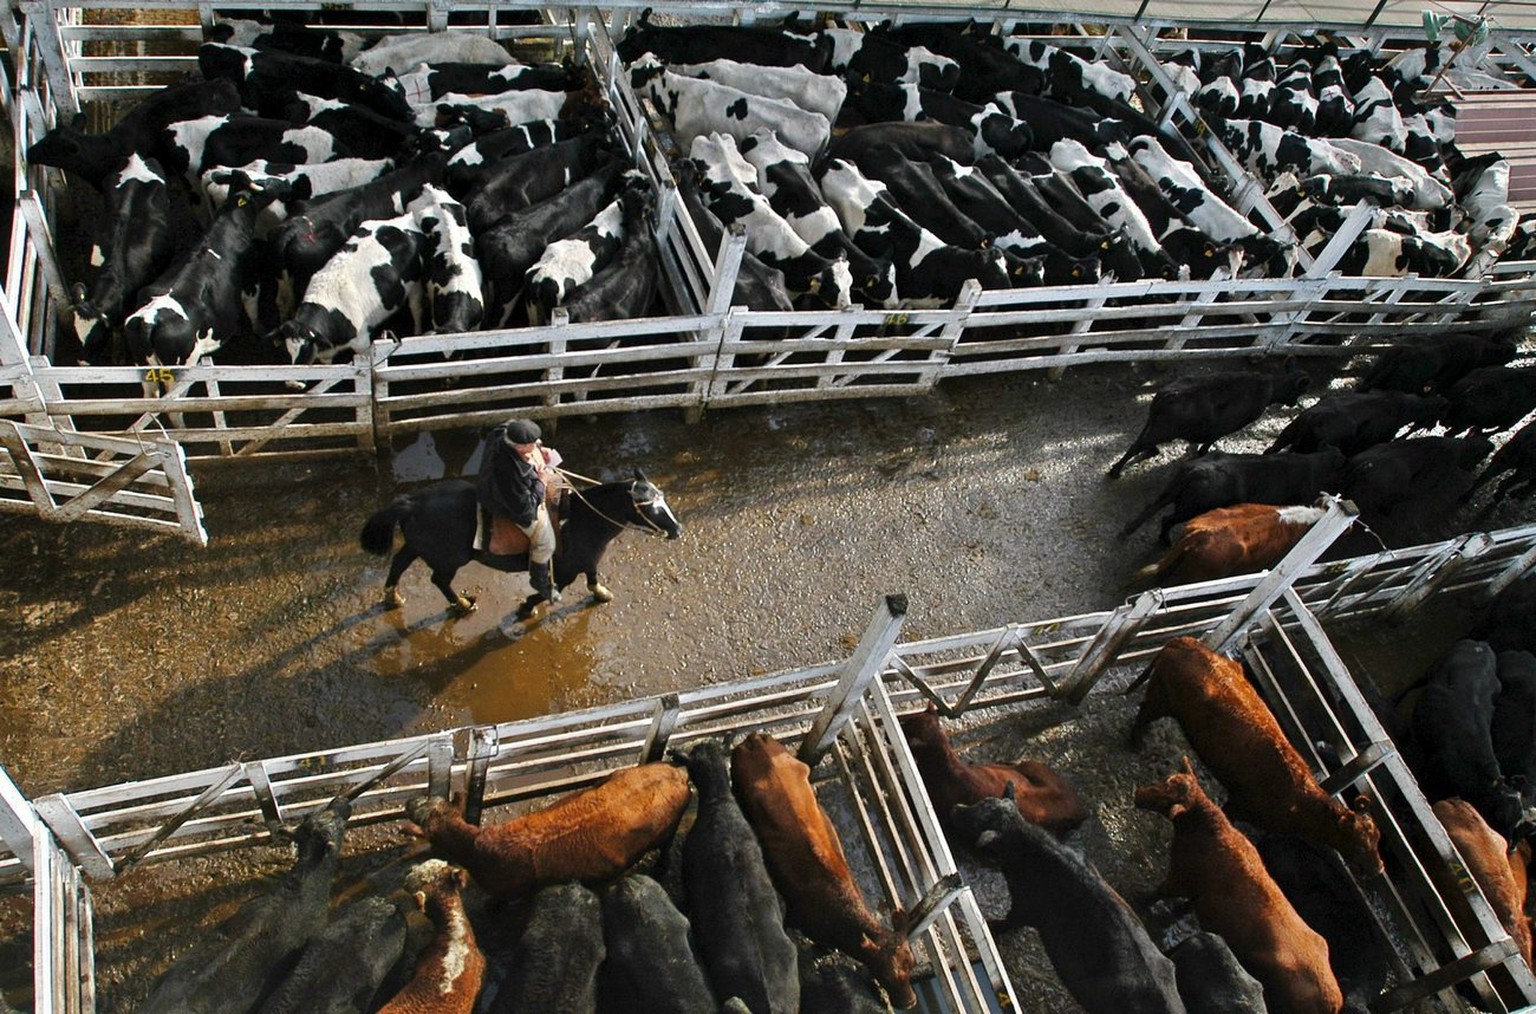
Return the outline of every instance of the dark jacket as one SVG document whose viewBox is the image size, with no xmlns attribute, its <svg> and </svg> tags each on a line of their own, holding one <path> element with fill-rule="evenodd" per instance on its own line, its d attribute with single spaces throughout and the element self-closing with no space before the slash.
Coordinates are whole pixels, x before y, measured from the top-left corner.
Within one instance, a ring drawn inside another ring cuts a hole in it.
<svg viewBox="0 0 1536 1014">
<path fill-rule="evenodd" d="M 497 426 L 488 433 L 482 444 L 482 460 L 478 478 L 478 494 L 481 505 L 493 514 L 507 517 L 520 526 L 526 527 L 534 523 L 538 506 L 545 498 L 545 486 L 534 467 L 525 461 L 504 438 L 504 426 Z"/>
</svg>

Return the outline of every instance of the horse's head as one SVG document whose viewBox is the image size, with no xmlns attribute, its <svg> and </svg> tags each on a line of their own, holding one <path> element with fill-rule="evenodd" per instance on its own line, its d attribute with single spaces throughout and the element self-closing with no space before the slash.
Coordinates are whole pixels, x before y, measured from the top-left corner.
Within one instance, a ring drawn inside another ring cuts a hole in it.
<svg viewBox="0 0 1536 1014">
<path fill-rule="evenodd" d="M 664 534 L 667 539 L 678 539 L 682 534 L 681 524 L 667 503 L 663 492 L 646 478 L 642 470 L 636 469 L 630 488 L 630 493 L 636 518 L 635 524 Z"/>
</svg>

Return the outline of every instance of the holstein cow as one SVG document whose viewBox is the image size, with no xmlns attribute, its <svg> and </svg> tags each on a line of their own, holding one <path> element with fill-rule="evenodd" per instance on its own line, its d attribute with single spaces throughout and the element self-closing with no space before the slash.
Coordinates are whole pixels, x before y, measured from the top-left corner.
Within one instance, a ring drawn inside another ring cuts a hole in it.
<svg viewBox="0 0 1536 1014">
<path fill-rule="evenodd" d="M 786 904 L 789 922 L 804 931 L 816 943 L 837 948 L 864 963 L 874 973 L 895 1006 L 905 1009 L 916 1005 L 917 998 L 910 981 L 915 959 L 903 931 L 904 913 L 893 913 L 893 928 L 886 928 L 869 909 L 848 865 L 836 829 L 820 805 L 809 779 L 809 767 L 787 751 L 775 738 L 755 732 L 732 748 L 731 771 L 736 796 L 762 847 L 767 866 Z"/>
<path fill-rule="evenodd" d="M 121 327 L 133 299 L 169 265 L 175 253 L 170 195 L 165 175 L 158 162 L 133 153 L 103 184 L 104 204 L 98 238 L 90 252 L 89 263 L 97 269 L 88 291 L 84 283 L 76 283 L 71 290 L 71 302 L 83 360 L 94 365 L 107 365 L 112 357 L 112 334 Z"/>
<path fill-rule="evenodd" d="M 449 191 L 461 199 L 481 183 L 489 173 L 489 166 L 500 159 L 523 154 L 537 147 L 575 138 L 594 128 L 606 130 L 606 124 L 594 124 L 581 116 L 544 120 L 537 120 L 506 127 L 478 137 L 453 151 L 448 158 L 445 177 Z"/>
<path fill-rule="evenodd" d="M 1420 210 L 1437 210 L 1449 207 L 1455 198 L 1451 188 L 1428 172 L 1414 161 L 1378 144 L 1353 138 L 1330 138 L 1330 144 L 1359 158 L 1361 172 L 1375 173 L 1401 181 L 1411 188 L 1411 197 L 1405 206 Z"/>
<path fill-rule="evenodd" d="M 379 1009 L 379 1014 L 471 1014 L 484 981 L 486 961 L 464 907 L 462 892 L 467 885 L 466 871 L 438 859 L 429 859 L 417 864 L 408 872 L 403 887 L 413 894 L 420 909 L 432 922 L 436 932 L 418 958 L 411 979 Z"/>
<path fill-rule="evenodd" d="M 361 51 L 365 39 L 357 33 L 309 26 L 282 21 L 272 23 L 238 19 L 220 19 L 207 32 L 207 40 L 229 45 L 259 49 L 275 49 L 336 63 L 347 63 Z"/>
<path fill-rule="evenodd" d="M 692 25 L 683 27 L 658 26 L 650 21 L 648 8 L 614 47 L 620 59 L 629 65 L 648 52 L 669 63 L 698 63 L 720 58 L 777 67 L 801 65 L 819 74 L 828 71 L 833 47 L 831 39 L 810 39 L 770 28 L 721 25 Z"/>
<path fill-rule="evenodd" d="M 1105 265 L 1116 271 L 1119 280 L 1133 280 L 1145 276 L 1172 279 L 1179 277 L 1183 269 L 1166 251 L 1144 251 L 1123 225 L 1117 224 L 1104 216 L 1088 201 L 1071 176 L 1047 164 L 1037 169 L 1031 169 L 1027 178 L 1030 183 L 1058 214 L 1086 234 L 1099 239 L 1106 233 L 1124 241 L 1130 248 L 1131 259 L 1135 260 L 1134 269 L 1127 274 L 1114 260 L 1104 259 Z M 1119 207 L 1106 207 L 1111 213 L 1118 214 Z"/>
<path fill-rule="evenodd" d="M 950 815 L 956 838 L 1002 869 L 1011 899 L 1008 916 L 995 927 L 999 932 L 1025 925 L 1036 927 L 1052 965 L 1065 986 L 1088 1014 L 1119 1014 L 1130 1011 L 1169 1014 L 1183 1014 L 1173 963 L 1159 951 L 1129 905 L 1087 860 L 1044 830 L 1026 821 L 1012 800 L 1003 796 L 957 807 Z"/>
<path fill-rule="evenodd" d="M 794 309 L 782 272 L 765 264 L 751 252 L 744 249 L 730 305 L 744 306 L 750 309 L 788 311 Z M 725 230 L 718 217 L 706 207 L 698 189 L 697 168 L 690 160 L 683 160 L 675 168 L 681 200 L 698 229 L 706 251 L 712 257 L 717 256 L 724 240 Z"/>
<path fill-rule="evenodd" d="M 690 923 L 655 880 L 642 874 L 630 874 L 606 890 L 602 897 L 603 923 L 606 956 L 601 969 L 604 1010 L 643 1012 L 667 1011 L 679 1014 L 716 1014 L 718 1007 L 690 943 Z"/>
<path fill-rule="evenodd" d="M 1202 930 L 1191 934 L 1170 950 L 1168 955 L 1175 965 L 1179 993 L 1189 1014 L 1267 1014 L 1262 984 L 1242 966 L 1221 936 Z"/>
<path fill-rule="evenodd" d="M 750 94 L 788 101 L 804 110 L 821 114 L 830 122 L 837 121 L 848 91 L 847 83 L 839 77 L 814 72 L 803 66 L 775 67 L 723 58 L 718 58 L 705 62 L 668 64 L 667 69 L 684 76 L 711 80 Z M 643 58 L 630 66 L 631 72 L 648 69 L 647 59 Z"/>
<path fill-rule="evenodd" d="M 1309 453 L 1332 445 L 1351 457 L 1368 448 L 1391 440 L 1407 427 L 1411 431 L 1433 426 L 1449 406 L 1448 399 L 1390 390 L 1360 392 L 1348 391 L 1331 394 L 1298 413 L 1263 453 L 1289 451 Z"/>
<path fill-rule="evenodd" d="M 1443 493 L 1446 487 L 1461 481 L 1457 471 L 1471 473 L 1492 450 L 1491 442 L 1481 435 L 1462 438 L 1438 436 L 1392 441 L 1371 447 L 1349 458 L 1343 491 L 1367 514 L 1389 515 L 1410 502 Z"/>
<path fill-rule="evenodd" d="M 256 305 L 257 286 L 255 224 L 261 208 L 288 192 L 282 185 L 254 189 L 237 184 L 198 247 L 185 255 L 151 288 L 152 296 L 126 319 L 123 329 L 131 361 L 143 365 L 189 365 L 214 352 L 239 332 L 241 315 Z"/>
<path fill-rule="evenodd" d="M 1161 262 L 1169 257 L 1159 241 L 1145 215 L 1103 159 L 1090 153 L 1081 143 L 1068 139 L 1056 142 L 1050 149 L 1050 163 L 1070 180 L 1101 219 L 1113 226 L 1123 229 L 1134 245 L 1145 269 L 1149 274 L 1160 273 Z"/>
<path fill-rule="evenodd" d="M 164 128 L 160 149 L 166 153 L 161 160 L 167 171 L 183 175 L 190 186 L 195 188 L 203 171 L 212 166 L 240 166 L 259 158 L 298 164 L 320 163 L 351 154 L 330 132 L 317 127 L 295 126 L 288 121 L 237 114 L 222 114 L 173 123 Z"/>
<path fill-rule="evenodd" d="M 425 236 L 417 214 L 430 200 L 425 191 L 401 216 L 365 222 L 319 272 L 311 278 L 299 307 L 279 328 L 275 338 L 285 346 L 291 362 L 297 365 L 331 362 L 342 350 L 362 354 L 375 339 L 390 330 L 396 338 L 418 334 L 422 317 Z"/>
<path fill-rule="evenodd" d="M 448 30 L 439 32 L 409 32 L 383 36 L 351 59 L 350 64 L 356 71 L 373 76 L 406 72 L 422 63 L 469 63 L 501 66 L 517 63 L 501 42 L 478 32 Z"/>
<path fill-rule="evenodd" d="M 732 792 L 725 747 L 712 739 L 699 742 L 686 754 L 687 769 L 698 795 L 697 816 L 682 846 L 682 875 L 695 942 L 717 997 L 737 997 L 755 1014 L 792 1014 L 799 1009 L 798 953 L 783 926 L 783 904 L 775 890 L 759 843 Z"/>
<path fill-rule="evenodd" d="M 1178 538 L 1159 561 L 1138 572 L 1137 578 L 1157 583 L 1180 584 L 1207 581 L 1267 569 L 1283 558 L 1326 511 L 1321 507 L 1239 504 L 1206 512 L 1188 520 Z"/>
<path fill-rule="evenodd" d="M 165 162 L 169 138 L 164 131 L 169 124 L 214 115 L 237 113 L 240 107 L 240 94 L 232 82 L 220 80 L 191 82 L 166 87 L 146 97 L 127 112 L 105 133 L 84 132 L 85 113 L 78 114 L 70 124 L 55 127 L 27 149 L 27 163 L 61 168 L 99 189 L 108 175 L 117 171 L 131 153 Z"/>
<path fill-rule="evenodd" d="M 931 165 L 908 160 L 892 147 L 877 145 L 856 154 L 853 160 L 863 175 L 884 184 L 895 198 L 903 213 L 947 243 L 967 249 L 983 248 L 992 244 L 993 232 L 970 218 L 950 200 Z"/>
<path fill-rule="evenodd" d="M 486 1014 L 516 1014 L 527 1011 L 558 1011 L 564 1014 L 596 1014 L 598 973 L 606 954 L 601 903 L 596 893 L 580 883 L 565 883 L 542 888 L 534 895 L 512 964 Z"/>
<path fill-rule="evenodd" d="M 415 125 L 400 122 L 356 104 L 295 92 L 290 101 L 280 103 L 272 111 L 272 115 L 289 120 L 295 124 L 314 127 L 325 131 L 335 137 L 342 148 L 359 158 L 392 158 L 412 143 L 419 131 Z"/>
<path fill-rule="evenodd" d="M 933 22 L 914 22 L 906 24 L 880 27 L 880 33 L 908 46 L 918 45 L 955 60 L 961 69 L 960 78 L 953 90 L 957 96 L 971 102 L 987 103 L 1000 91 L 1022 91 L 1035 94 L 1045 93 L 1045 75 L 1039 68 L 1027 65 L 1003 48 L 995 39 L 965 31 L 963 27 Z"/>
<path fill-rule="evenodd" d="M 813 161 L 813 173 L 819 175 L 829 160 L 855 161 L 857 154 L 877 145 L 888 145 L 913 161 L 926 161 L 931 155 L 942 154 L 963 163 L 975 157 L 971 133 L 966 129 L 935 121 L 901 122 L 893 121 L 852 126 L 832 139 L 827 150 L 826 159 L 820 162 Z"/>
<path fill-rule="evenodd" d="M 1294 405 L 1310 384 L 1310 375 L 1288 364 L 1283 374 L 1245 370 L 1216 371 L 1208 375 L 1178 377 L 1159 388 L 1150 405 L 1147 421 L 1128 449 L 1106 474 L 1117 479 L 1127 465 L 1153 457 L 1161 444 L 1180 439 L 1187 441 L 1196 455 L 1208 453 L 1218 439 L 1238 430 L 1259 418 L 1271 404 Z"/>
<path fill-rule="evenodd" d="M 1512 367 L 1506 366 L 1476 367 L 1446 389 L 1445 393 L 1451 404 L 1443 420 L 1449 433 L 1492 433 L 1514 426 L 1536 408 L 1536 366 Z"/>
<path fill-rule="evenodd" d="M 836 158 L 828 163 L 820 180 L 823 193 L 854 242 L 870 254 L 891 258 L 895 266 L 897 290 L 906 305 L 939 305 L 956 299 L 965 280 L 976 279 L 983 288 L 1010 288 L 1009 268 L 1002 250 L 967 249 L 948 244 L 906 215 L 881 181 L 866 179 L 854 165 Z"/>
<path fill-rule="evenodd" d="M 480 329 L 485 314 L 483 273 L 475 256 L 474 239 L 468 229 L 465 208 L 439 187 L 429 184 L 409 207 L 424 238 L 423 259 L 424 311 L 420 326 L 425 334 L 470 332 Z"/>
<path fill-rule="evenodd" d="M 435 853 L 465 867 L 480 888 L 492 896 L 510 899 L 522 897 L 539 886 L 571 880 L 600 882 L 621 874 L 649 850 L 665 843 L 673 833 L 689 801 L 688 778 L 683 768 L 659 762 L 620 770 L 594 787 L 562 798 L 549 806 L 497 825 L 471 826 L 447 801 L 419 796 L 406 803 L 406 814 L 430 841 Z"/>
<path fill-rule="evenodd" d="M 590 220 L 612 199 L 626 170 L 625 163 L 613 158 L 552 197 L 505 217 L 489 230 L 475 232 L 477 256 L 486 282 L 486 321 L 493 327 L 505 327 L 523 297 L 522 286 L 527 271 L 538 259 L 549 244 L 574 231 Z"/>
<path fill-rule="evenodd" d="M 413 122 L 419 127 L 446 126 L 460 121 L 469 123 L 477 134 L 518 124 L 558 118 L 572 105 L 572 97 L 565 92 L 533 89 L 481 95 L 451 93 L 412 106 Z"/>
<path fill-rule="evenodd" d="M 1501 925 L 1513 940 L 1527 966 L 1532 962 L 1532 927 L 1530 918 L 1523 912 L 1524 888 L 1517 882 L 1511 867 L 1509 842 L 1492 829 L 1472 805 L 1461 799 L 1449 798 L 1432 803 L 1433 812 L 1450 838 L 1463 863 Z M 1444 893 L 1451 894 L 1468 891 L 1462 872 L 1448 865 L 1434 864 L 1430 872 Z"/>
<path fill-rule="evenodd" d="M 1067 102 L 1083 101 L 1093 96 L 1121 103 L 1128 102 L 1135 92 L 1135 80 L 1130 75 L 1121 73 L 1100 62 L 1089 62 L 1066 50 L 1037 39 L 1008 38 L 1003 46 L 1026 65 L 1035 67 L 1041 71 L 1053 96 Z"/>
<path fill-rule="evenodd" d="M 1316 115 L 1316 128 L 1324 136 L 1334 138 L 1348 133 L 1354 122 L 1355 107 L 1352 94 L 1345 88 L 1342 69 L 1336 54 L 1328 51 L 1316 61 L 1312 77 L 1318 104 Z"/>
<path fill-rule="evenodd" d="M 769 204 L 818 255 L 833 259 L 846 254 L 853 279 L 853 291 L 867 305 L 894 308 L 898 302 L 894 266 L 889 258 L 873 258 L 860 249 L 845 232 L 835 210 L 827 203 L 810 171 L 809 160 L 805 155 L 781 143 L 771 131 L 759 130 L 738 145 L 739 152 L 757 171 L 756 188 L 768 199 Z"/>
<path fill-rule="evenodd" d="M 1084 201 L 1081 205 L 1093 219 L 1092 228 L 1085 228 L 1062 215 L 1051 201 L 1047 200 L 1032 177 L 1023 175 L 1006 162 L 992 155 L 977 162 L 977 166 L 1009 204 L 1015 213 L 1028 222 L 1056 249 L 1078 258 L 1097 258 L 1103 271 L 1112 274 L 1116 281 L 1136 281 L 1143 277 L 1143 268 L 1126 234 L 1120 229 L 1111 229 Z"/>
<path fill-rule="evenodd" d="M 973 136 L 974 156 L 993 153 L 1005 158 L 1011 158 L 1030 149 L 1034 141 L 1034 134 L 1028 124 L 1016 118 L 992 101 L 983 105 L 963 100 L 947 93 L 912 84 L 882 84 L 873 82 L 856 87 L 850 94 L 848 104 L 870 122 L 898 120 L 914 121 L 935 120 L 968 130 Z"/>
<path fill-rule="evenodd" d="M 260 109 L 266 96 L 295 90 L 324 98 L 348 101 L 399 122 L 410 120 L 410 107 L 399 92 L 369 74 L 324 60 L 268 49 L 253 49 L 205 42 L 198 49 L 198 64 L 204 78 L 210 80 L 221 78 L 233 81 L 240 91 L 245 108 Z"/>
<path fill-rule="evenodd" d="M 645 191 L 637 186 L 631 186 L 577 231 L 550 244 L 526 274 L 523 287 L 531 321 L 537 325 L 547 322 L 550 309 L 561 304 L 572 291 L 585 283 L 611 262 L 624 243 L 626 218 L 635 219 L 636 211 L 628 211 L 643 200 Z"/>
<path fill-rule="evenodd" d="M 1495 752 L 1491 733 L 1495 700 L 1501 689 L 1495 654 L 1486 642 L 1464 639 L 1453 644 L 1426 672 L 1423 686 L 1410 715 L 1415 772 L 1427 796 L 1434 800 L 1456 796 L 1473 805 L 1495 831 L 1513 841 L 1529 829 L 1520 792 L 1506 782 Z"/>
<path fill-rule="evenodd" d="M 936 709 L 931 703 L 924 711 L 903 716 L 900 725 L 939 817 L 947 821 L 953 808 L 1002 795 L 1004 786 L 1012 786 L 1012 797 L 1023 818 L 1058 835 L 1066 834 L 1087 819 L 1089 812 L 1069 782 L 1042 762 L 1026 759 L 1007 764 L 966 761 L 955 751 L 943 729 Z"/>
<path fill-rule="evenodd" d="M 408 71 L 396 73 L 389 78 L 413 106 L 441 99 L 449 94 L 474 95 L 491 95 L 514 91 L 536 90 L 562 93 L 580 90 L 587 85 L 588 68 L 569 63 L 524 64 L 516 63 L 501 65 L 458 62 L 420 62 Z"/>
<path fill-rule="evenodd" d="M 688 150 L 697 138 L 719 133 L 744 141 L 756 128 L 771 128 L 783 142 L 814 159 L 826 146 L 831 134 L 831 121 L 820 113 L 806 110 L 787 100 L 765 97 L 712 81 L 687 77 L 666 70 L 659 72 L 646 72 L 649 78 L 636 87 L 650 97 L 660 110 L 672 120 L 676 142 L 684 150 Z"/>
<path fill-rule="evenodd" d="M 1199 757 L 1227 789 L 1232 814 L 1267 829 L 1286 831 L 1337 850 L 1358 873 L 1373 874 L 1382 870 L 1378 849 L 1379 832 L 1361 796 L 1352 810 L 1322 790 L 1307 763 L 1285 737 L 1273 715 L 1246 678 L 1240 664 L 1213 651 L 1194 638 L 1183 636 L 1167 641 L 1148 668 L 1127 692 L 1148 679 L 1147 689 L 1131 729 L 1132 740 L 1137 742 L 1153 720 L 1167 715 L 1176 718 Z"/>
<path fill-rule="evenodd" d="M 375 180 L 395 167 L 390 159 L 368 159 L 347 157 L 316 164 L 296 164 L 257 159 L 235 168 L 217 167 L 203 171 L 201 179 L 201 191 L 208 220 L 224 203 L 234 182 L 240 178 L 239 174 L 259 185 L 265 186 L 277 183 L 288 183 L 309 199 L 353 188 Z M 289 214 L 287 202 L 280 200 L 267 205 L 258 217 L 256 231 L 258 238 L 267 238 Z"/>
<path fill-rule="evenodd" d="M 1180 277 L 1187 271 L 1189 278 L 1211 278 L 1220 269 L 1229 277 L 1235 276 L 1241 268 L 1241 253 L 1233 244 L 1220 242 L 1193 224 L 1146 169 L 1129 158 L 1121 156 L 1105 160 L 1106 165 L 1145 217 L 1158 244 L 1167 255 L 1181 264 Z"/>
<path fill-rule="evenodd" d="M 625 204 L 624 241 L 611 262 L 569 293 L 562 307 L 571 323 L 637 318 L 645 315 L 654 300 L 659 276 L 659 261 L 653 220 L 655 195 L 648 189 L 642 191 L 638 199 Z"/>
<path fill-rule="evenodd" d="M 610 139 L 603 132 L 588 132 L 572 139 L 535 148 L 525 153 L 502 159 L 488 166 L 487 176 L 473 192 L 464 196 L 468 223 L 472 233 L 478 237 L 510 215 L 558 194 L 576 181 L 593 172 L 609 152 Z"/>
<path fill-rule="evenodd" d="M 829 70 L 844 74 L 848 80 L 862 82 L 911 83 L 950 93 L 959 82 L 961 71 L 958 62 L 949 57 L 935 53 L 922 46 L 906 46 L 880 33 L 827 27 L 816 34 L 833 39 L 834 53 Z"/>
<path fill-rule="evenodd" d="M 305 947 L 296 966 L 258 1009 L 258 1014 L 335 1014 L 367 1008 L 387 976 L 403 954 L 407 935 L 406 919 L 401 905 L 378 896 L 366 896 L 348 905 Z"/>
<path fill-rule="evenodd" d="M 1426 277 L 1450 277 L 1465 265 L 1471 254 L 1470 241 L 1463 235 L 1453 232 L 1434 234 L 1405 235 L 1394 230 L 1381 228 L 1366 228 L 1336 264 L 1343 273 L 1368 277 L 1395 277 L 1416 273 Z"/>
<path fill-rule="evenodd" d="M 1191 900 L 1202 928 L 1221 935 L 1241 964 L 1263 984 L 1267 1008 L 1280 1014 L 1337 1014 L 1343 1008 L 1343 994 L 1329 964 L 1327 941 L 1305 923 L 1264 867 L 1255 847 L 1205 794 L 1186 756 L 1182 771 L 1160 782 L 1139 786 L 1134 793 L 1135 806 L 1169 817 L 1174 829 L 1168 869 L 1160 893 Z"/>
<path fill-rule="evenodd" d="M 1248 167 L 1268 176 L 1286 168 L 1310 173 L 1353 174 L 1361 169 L 1359 158 L 1332 145 L 1327 140 L 1310 138 L 1260 120 L 1235 118 L 1223 121 L 1219 126 L 1220 136 L 1243 160 Z"/>
<path fill-rule="evenodd" d="M 1280 453 L 1272 455 L 1213 452 L 1204 457 L 1178 463 L 1175 472 L 1158 496 L 1120 531 L 1120 538 L 1127 537 L 1164 507 L 1172 504 L 1173 510 L 1162 522 L 1159 539 L 1168 545 L 1171 527 L 1213 509 L 1244 503 L 1282 505 L 1313 501 L 1321 494 L 1342 488 L 1348 459 L 1335 448 L 1325 448 L 1311 454 Z"/>
<path fill-rule="evenodd" d="M 328 903 L 351 806 L 338 800 L 309 814 L 294 832 L 297 860 L 271 890 L 249 900 L 214 928 L 204 932 L 195 946 L 183 953 L 160 978 L 140 1009 L 148 1014 L 195 1014 L 251 1010 L 275 977 L 285 975 L 298 952 L 327 925 Z"/>
<path fill-rule="evenodd" d="M 712 134 L 696 138 L 689 152 L 699 171 L 697 178 L 701 190 L 714 213 L 727 225 L 740 220 L 747 230 L 747 248 L 768 264 L 783 271 L 792 296 L 812 296 L 835 308 L 852 304 L 852 275 L 846 259 L 829 259 L 816 254 L 755 188 L 757 171 L 740 153 L 734 138 L 727 134 Z"/>
<path fill-rule="evenodd" d="M 1380 145 L 1393 151 L 1402 152 L 1406 149 L 1407 130 L 1388 84 L 1373 76 L 1353 96 L 1355 107 L 1355 120 L 1348 136 Z"/>
<path fill-rule="evenodd" d="M 1494 453 L 1487 465 L 1461 498 L 1462 503 L 1471 500 L 1476 491 L 1490 481 L 1502 477 L 1489 501 L 1489 506 L 1499 502 L 1506 496 L 1529 496 L 1536 488 L 1536 422 L 1530 422 L 1519 429 Z"/>
<path fill-rule="evenodd" d="M 1267 119 L 1272 123 L 1310 135 L 1315 132 L 1319 104 L 1319 100 L 1314 88 L 1312 65 L 1305 60 L 1299 58 L 1281 72 L 1271 99 Z"/>
</svg>

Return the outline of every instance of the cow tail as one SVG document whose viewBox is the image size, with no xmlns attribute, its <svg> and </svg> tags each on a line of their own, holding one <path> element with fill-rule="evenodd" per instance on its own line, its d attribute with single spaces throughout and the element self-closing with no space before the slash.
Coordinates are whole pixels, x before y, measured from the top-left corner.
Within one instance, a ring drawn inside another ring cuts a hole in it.
<svg viewBox="0 0 1536 1014">
<path fill-rule="evenodd" d="M 410 496 L 403 495 L 396 498 L 389 506 L 374 513 L 366 522 L 358 538 L 363 551 L 376 555 L 386 555 L 392 547 L 395 527 L 398 523 L 402 523 L 412 514 L 414 505 Z"/>
</svg>

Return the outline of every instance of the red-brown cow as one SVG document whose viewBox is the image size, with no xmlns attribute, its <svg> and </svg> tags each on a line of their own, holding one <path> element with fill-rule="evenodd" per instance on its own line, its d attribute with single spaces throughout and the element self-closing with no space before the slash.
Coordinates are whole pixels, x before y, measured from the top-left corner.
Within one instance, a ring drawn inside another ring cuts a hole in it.
<svg viewBox="0 0 1536 1014">
<path fill-rule="evenodd" d="M 1336 849 L 1356 871 L 1372 875 L 1381 871 L 1378 830 L 1361 797 L 1353 811 L 1322 790 L 1308 765 L 1285 737 L 1277 721 L 1245 677 L 1241 664 L 1214 652 L 1192 637 L 1178 637 L 1168 641 L 1133 687 L 1152 676 L 1132 727 L 1132 739 L 1137 742 L 1152 720 L 1168 715 L 1177 719 L 1197 754 L 1227 789 L 1234 812 L 1265 829 L 1292 832 L 1310 841 Z"/>
<path fill-rule="evenodd" d="M 754 732 L 732 749 L 732 780 L 741 807 L 761 843 L 769 870 L 786 903 L 789 922 L 802 930 L 815 942 L 838 949 L 868 965 L 897 1008 L 913 1008 L 917 999 L 910 981 L 915 958 L 902 929 L 905 914 L 899 911 L 893 915 L 894 929 L 885 927 L 869 909 L 849 867 L 836 829 L 820 806 L 809 779 L 810 769 L 770 736 Z"/>
<path fill-rule="evenodd" d="M 1240 504 L 1234 506 L 1214 509 L 1189 520 L 1169 551 L 1156 563 L 1138 572 L 1137 579 L 1170 584 L 1194 583 L 1254 572 L 1274 566 L 1327 511 L 1319 507 Z"/>
<path fill-rule="evenodd" d="M 1343 994 L 1329 964 L 1327 941 L 1305 923 L 1266 870 L 1254 846 L 1204 793 L 1186 756 L 1182 772 L 1135 790 L 1134 805 L 1171 818 L 1174 830 L 1168 873 L 1161 890 L 1167 895 L 1190 898 L 1202 927 L 1221 936 L 1244 967 L 1263 984 L 1267 1008 L 1276 1014 L 1337 1014 L 1343 1007 Z"/>
<path fill-rule="evenodd" d="M 465 871 L 435 858 L 418 864 L 406 876 L 405 889 L 414 893 L 417 903 L 435 925 L 436 933 L 419 956 L 411 979 L 380 1009 L 379 1014 L 471 1014 L 483 983 L 486 963 L 463 905 L 461 893 L 467 882 Z"/>
<path fill-rule="evenodd" d="M 1523 867 L 1518 880 L 1512 866 L 1521 858 L 1509 852 L 1507 840 L 1491 828 L 1472 805 L 1461 799 L 1453 797 L 1433 802 L 1432 809 L 1454 844 L 1468 871 L 1479 886 L 1498 920 L 1515 942 L 1523 959 L 1530 965 L 1532 958 L 1532 924 L 1523 910 L 1525 888 Z M 1443 890 L 1453 892 L 1465 889 L 1454 872 L 1448 869 L 1436 869 Z"/>
<path fill-rule="evenodd" d="M 567 796 L 550 806 L 501 824 L 483 827 L 468 824 L 450 802 L 421 796 L 406 803 L 406 814 L 430 841 L 435 854 L 465 867 L 474 880 L 486 893 L 503 898 L 518 898 L 541 886 L 573 880 L 598 883 L 621 875 L 647 851 L 665 842 L 673 834 L 691 797 L 686 770 L 665 762 L 621 770 L 591 789 Z"/>
<path fill-rule="evenodd" d="M 904 716 L 900 723 L 929 795 L 941 819 L 946 819 L 953 807 L 1003 795 L 1005 785 L 1014 785 L 1014 801 L 1023 818 L 1061 836 L 1085 821 L 1089 811 L 1069 782 L 1043 763 L 1027 759 L 1010 764 L 967 762 L 954 750 L 941 725 L 936 707 L 931 704 L 922 712 Z"/>
</svg>

